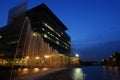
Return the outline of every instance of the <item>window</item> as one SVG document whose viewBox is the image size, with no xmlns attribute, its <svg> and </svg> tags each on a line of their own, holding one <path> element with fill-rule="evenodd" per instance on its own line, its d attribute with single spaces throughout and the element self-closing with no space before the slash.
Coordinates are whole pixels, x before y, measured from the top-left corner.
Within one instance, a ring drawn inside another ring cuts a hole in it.
<svg viewBox="0 0 120 80">
<path fill-rule="evenodd" d="M 1 36 L 0 36 L 1 39 L 3 37 Z"/>
</svg>

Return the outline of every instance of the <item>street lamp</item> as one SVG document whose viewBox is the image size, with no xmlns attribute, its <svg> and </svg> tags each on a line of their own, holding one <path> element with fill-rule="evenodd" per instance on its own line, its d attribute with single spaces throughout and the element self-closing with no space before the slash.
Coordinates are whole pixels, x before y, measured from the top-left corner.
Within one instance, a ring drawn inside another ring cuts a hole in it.
<svg viewBox="0 0 120 80">
<path fill-rule="evenodd" d="M 79 55 L 77 54 L 75 54 L 75 57 L 79 57 Z"/>
</svg>

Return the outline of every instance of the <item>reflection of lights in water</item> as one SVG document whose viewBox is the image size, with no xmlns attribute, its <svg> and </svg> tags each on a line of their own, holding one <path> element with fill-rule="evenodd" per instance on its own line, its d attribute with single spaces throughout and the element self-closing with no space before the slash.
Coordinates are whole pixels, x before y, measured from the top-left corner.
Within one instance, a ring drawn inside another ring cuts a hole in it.
<svg viewBox="0 0 120 80">
<path fill-rule="evenodd" d="M 110 71 L 112 71 L 112 66 L 109 66 Z"/>
<path fill-rule="evenodd" d="M 82 70 L 81 68 L 75 68 L 73 71 L 73 75 L 72 76 L 73 80 L 84 80 L 85 76 L 85 75 Z"/>
<path fill-rule="evenodd" d="M 119 67 L 117 66 L 115 66 L 114 69 L 117 73 L 119 71 Z"/>
<path fill-rule="evenodd" d="M 108 79 L 113 80 L 120 80 L 119 71 L 119 67 L 117 66 L 108 66 L 110 67 L 106 67 L 103 71 L 104 71 L 104 79 L 106 80 L 110 80 Z M 109 76 L 109 77 L 108 78 L 108 76 Z"/>
<path fill-rule="evenodd" d="M 34 67 L 33 72 L 35 72 L 35 73 L 40 71 L 40 69 L 39 68 L 35 68 Z"/>
<path fill-rule="evenodd" d="M 27 68 L 23 68 L 22 72 L 21 72 L 24 76 L 24 74 L 28 74 L 29 73 L 29 69 Z"/>
<path fill-rule="evenodd" d="M 43 68 L 42 71 L 46 71 L 50 69 L 48 68 Z"/>
</svg>

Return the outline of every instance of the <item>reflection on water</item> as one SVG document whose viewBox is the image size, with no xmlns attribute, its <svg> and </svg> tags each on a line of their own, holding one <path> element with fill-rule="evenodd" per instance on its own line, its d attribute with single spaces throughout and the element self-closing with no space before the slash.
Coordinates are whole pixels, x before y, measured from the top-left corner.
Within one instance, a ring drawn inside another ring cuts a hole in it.
<svg viewBox="0 0 120 80">
<path fill-rule="evenodd" d="M 108 67 L 102 66 L 104 67 L 100 66 L 85 66 L 87 67 L 76 68 L 72 68 L 57 72 L 53 74 L 50 74 L 44 77 L 43 77 L 40 79 L 38 80 L 120 80 L 120 67 L 115 66 L 115 67 L 110 66 Z"/>
<path fill-rule="evenodd" d="M 33 69 L 27 68 L 21 68 L 14 70 L 14 74 L 13 76 L 15 80 L 120 80 L 120 67 L 116 66 L 115 67 L 111 66 L 105 67 L 106 66 L 101 67 L 103 66 L 87 66 L 89 67 L 85 66 L 87 67 L 72 68 L 66 69 L 61 71 L 55 72 L 51 74 L 45 75 L 47 76 L 40 77 L 41 74 L 47 71 L 51 70 L 51 68 L 31 68 Z M 10 74 L 11 71 L 9 70 L 0 70 L 0 80 L 9 80 Z"/>
<path fill-rule="evenodd" d="M 19 77 L 21 75 L 28 75 L 37 73 L 42 72 L 48 71 L 50 69 L 48 68 L 40 68 L 42 69 L 38 68 L 20 68 L 15 70 L 14 70 L 15 75 L 16 73 L 15 72 L 17 72 L 18 75 L 19 73 Z"/>
<path fill-rule="evenodd" d="M 41 70 L 38 68 L 34 68 L 33 71 L 35 73 L 39 72 Z"/>
<path fill-rule="evenodd" d="M 24 75 L 29 73 L 29 69 L 27 68 L 23 68 L 19 73 L 19 74 Z"/>
<path fill-rule="evenodd" d="M 48 68 L 43 68 L 42 71 L 46 71 L 50 69 Z"/>
<path fill-rule="evenodd" d="M 72 76 L 73 80 L 84 80 L 85 74 L 83 72 L 82 68 L 76 68 L 72 70 L 74 71 L 73 72 Z"/>
<path fill-rule="evenodd" d="M 14 75 L 14 80 L 24 80 L 29 79 L 27 80 L 31 79 L 29 80 L 35 80 L 37 76 L 38 78 L 41 74 L 42 73 L 47 71 L 51 69 L 49 68 L 23 68 L 21 69 L 20 67 L 19 69 L 14 71 L 14 74 L 17 74 L 15 73 L 16 71 L 18 75 Z"/>
<path fill-rule="evenodd" d="M 107 67 L 103 66 L 104 71 L 103 69 L 104 73 L 105 80 L 120 80 L 120 67 L 116 66 L 115 67 L 111 66 Z"/>
<path fill-rule="evenodd" d="M 85 79 L 85 75 L 82 69 L 83 68 L 68 68 L 70 69 L 66 69 L 61 71 L 55 72 L 51 74 L 49 74 L 45 76 L 42 76 L 44 77 L 37 79 L 40 80 L 85 80 L 84 77 Z"/>
</svg>

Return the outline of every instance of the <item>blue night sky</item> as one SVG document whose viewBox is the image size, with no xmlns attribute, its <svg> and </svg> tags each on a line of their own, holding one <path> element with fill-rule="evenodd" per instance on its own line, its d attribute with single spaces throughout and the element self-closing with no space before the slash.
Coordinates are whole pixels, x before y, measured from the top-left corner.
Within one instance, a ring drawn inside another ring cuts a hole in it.
<svg viewBox="0 0 120 80">
<path fill-rule="evenodd" d="M 82 60 L 96 60 L 100 61 L 102 58 L 106 58 L 112 54 L 116 51 L 120 51 L 120 1 L 118 0 L 28 0 L 28 9 L 29 9 L 38 5 L 42 3 L 45 3 L 56 16 L 67 26 L 69 30 L 66 32 L 70 35 L 71 39 L 73 52 L 79 53 Z M 25 0 L 0 0 L 0 25 L 1 27 L 5 25 L 6 25 L 7 21 L 8 13 L 9 9 L 10 9 Z"/>
</svg>

